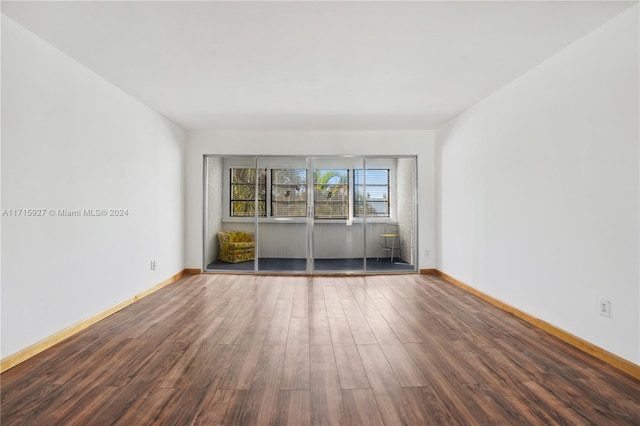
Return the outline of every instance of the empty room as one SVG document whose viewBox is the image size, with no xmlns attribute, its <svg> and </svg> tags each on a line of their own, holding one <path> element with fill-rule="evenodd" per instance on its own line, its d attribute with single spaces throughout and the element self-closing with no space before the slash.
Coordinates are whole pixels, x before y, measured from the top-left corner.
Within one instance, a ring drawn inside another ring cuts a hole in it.
<svg viewBox="0 0 640 426">
<path fill-rule="evenodd" d="M 640 6 L 637 1 L 2 1 L 1 6 L 1 107 L 0 420 L 3 424 L 120 425 L 409 425 L 640 424 Z"/>
</svg>

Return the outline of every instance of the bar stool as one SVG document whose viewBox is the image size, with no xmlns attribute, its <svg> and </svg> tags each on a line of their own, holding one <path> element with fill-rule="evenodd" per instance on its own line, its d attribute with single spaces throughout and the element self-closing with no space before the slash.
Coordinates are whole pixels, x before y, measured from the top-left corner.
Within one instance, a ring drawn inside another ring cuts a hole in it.
<svg viewBox="0 0 640 426">
<path fill-rule="evenodd" d="M 384 224 L 384 232 L 380 236 L 379 246 L 378 253 L 382 252 L 385 258 L 388 253 L 390 256 L 390 261 L 393 263 L 396 252 L 399 258 L 401 255 L 401 251 L 399 235 L 399 224 Z M 377 259 L 378 261 L 380 256 L 378 256 Z"/>
</svg>

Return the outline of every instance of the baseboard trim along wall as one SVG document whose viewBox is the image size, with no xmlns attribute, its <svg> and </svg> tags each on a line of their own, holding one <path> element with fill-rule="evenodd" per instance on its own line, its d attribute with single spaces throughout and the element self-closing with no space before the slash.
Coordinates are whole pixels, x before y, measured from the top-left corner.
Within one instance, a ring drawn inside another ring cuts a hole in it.
<svg viewBox="0 0 640 426">
<path fill-rule="evenodd" d="M 177 281 L 187 275 L 191 275 L 200 274 L 200 269 L 184 269 L 160 283 L 95 315 L 62 330 L 0 361 L 0 373 L 5 371 L 19 364 L 87 328 L 105 318 L 115 313 L 145 297 Z"/>
<path fill-rule="evenodd" d="M 446 281 L 476 296 L 501 309 L 550 334 L 606 363 L 640 380 L 640 366 L 633 363 L 610 352 L 561 329 L 551 324 L 526 313 L 486 294 L 447 274 L 436 269 L 422 269 L 420 273 L 440 276 Z"/>
</svg>

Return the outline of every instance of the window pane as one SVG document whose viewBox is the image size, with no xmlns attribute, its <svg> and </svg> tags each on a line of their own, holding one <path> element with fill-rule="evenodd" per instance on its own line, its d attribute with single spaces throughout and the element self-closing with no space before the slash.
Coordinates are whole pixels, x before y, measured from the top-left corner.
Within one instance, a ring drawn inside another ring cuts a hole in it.
<svg viewBox="0 0 640 426">
<path fill-rule="evenodd" d="M 278 217 L 306 217 L 307 211 L 306 174 L 306 169 L 271 169 L 271 176 L 272 181 L 271 188 L 271 216 Z"/>
<path fill-rule="evenodd" d="M 236 185 L 232 185 L 232 192 L 231 196 L 232 200 L 255 200 L 255 184 L 251 185 L 240 184 Z"/>
<path fill-rule="evenodd" d="M 232 168 L 230 172 L 230 215 L 233 217 L 246 217 L 255 215 L 256 181 L 256 169 L 248 168 Z M 257 176 L 258 182 L 258 216 L 266 216 L 266 169 L 260 169 Z"/>
<path fill-rule="evenodd" d="M 348 170 L 344 169 L 318 169 L 314 171 L 314 198 L 315 202 L 314 209 L 315 211 L 314 218 L 339 219 L 347 219 L 349 210 L 348 174 Z"/>
<path fill-rule="evenodd" d="M 254 204 L 256 203 L 253 201 L 232 201 L 231 204 L 232 216 L 237 217 L 250 217 L 255 215 Z M 265 216 L 265 210 L 266 206 L 264 201 L 259 201 L 258 205 L 259 207 L 259 216 Z"/>
<path fill-rule="evenodd" d="M 364 215 L 366 205 L 366 215 L 376 217 L 390 217 L 389 206 L 389 169 L 366 169 L 366 173 L 361 169 L 354 169 L 354 217 L 360 217 Z M 366 178 L 366 187 L 365 184 L 365 176 Z"/>
</svg>

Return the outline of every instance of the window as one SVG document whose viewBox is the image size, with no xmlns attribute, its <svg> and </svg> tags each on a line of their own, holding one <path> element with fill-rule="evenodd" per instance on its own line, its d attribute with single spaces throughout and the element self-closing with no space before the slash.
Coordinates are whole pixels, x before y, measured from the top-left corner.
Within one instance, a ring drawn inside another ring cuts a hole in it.
<svg viewBox="0 0 640 426">
<path fill-rule="evenodd" d="M 306 217 L 307 213 L 306 169 L 271 169 L 271 216 L 278 217 Z"/>
<path fill-rule="evenodd" d="M 347 219 L 349 215 L 349 174 L 347 169 L 316 169 L 314 172 L 314 217 L 318 219 Z"/>
<path fill-rule="evenodd" d="M 366 217 L 390 217 L 390 213 L 389 190 L 390 186 L 389 177 L 389 169 L 366 169 L 366 176 L 362 169 L 354 169 L 354 217 L 363 217 L 366 209 Z M 365 176 L 366 178 L 366 195 L 365 192 Z"/>
<path fill-rule="evenodd" d="M 256 211 L 256 169 L 252 168 L 232 168 L 230 171 L 230 217 L 250 217 L 255 215 Z M 258 186 L 258 216 L 266 216 L 266 169 L 259 169 L 257 178 Z"/>
<path fill-rule="evenodd" d="M 289 168 L 285 165 L 280 168 L 258 168 L 230 168 L 230 217 L 255 217 L 257 208 L 257 216 L 279 218 L 305 218 L 308 213 L 308 191 L 307 180 L 309 171 L 304 168 Z M 391 206 L 390 199 L 390 168 L 380 169 L 323 168 L 313 170 L 314 219 L 336 219 L 345 220 L 352 218 L 370 217 L 389 218 Z M 256 207 L 256 187 L 258 191 Z M 267 191 L 267 183 L 271 187 Z"/>
</svg>

